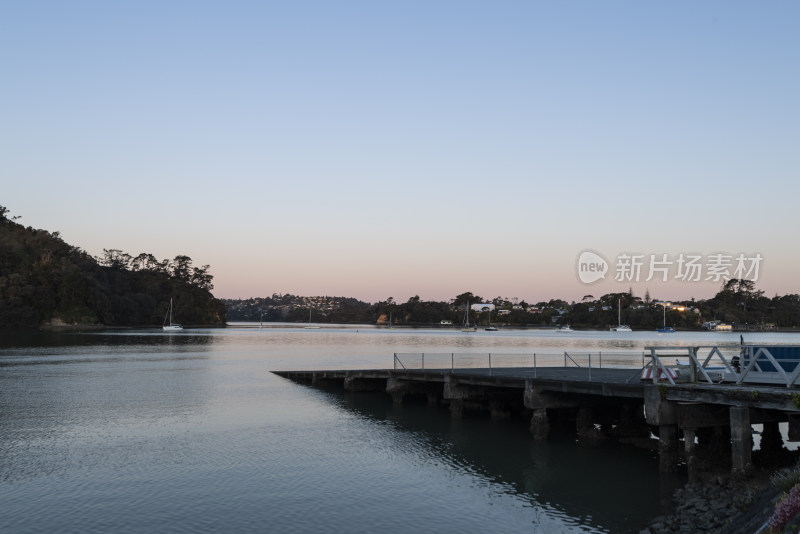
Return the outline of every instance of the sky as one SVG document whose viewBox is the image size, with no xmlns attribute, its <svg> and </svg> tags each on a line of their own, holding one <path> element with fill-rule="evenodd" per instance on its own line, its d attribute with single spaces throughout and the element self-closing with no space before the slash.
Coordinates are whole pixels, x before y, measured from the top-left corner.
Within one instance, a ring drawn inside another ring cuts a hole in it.
<svg viewBox="0 0 800 534">
<path fill-rule="evenodd" d="M 797 275 L 800 253 L 795 241 L 800 173 L 800 2 L 470 1 L 135 1 L 34 1 L 0 3 L 0 201 L 21 224 L 59 232 L 65 241 L 98 256 L 107 248 L 168 258 L 188 254 L 197 266 L 210 265 L 217 298 L 246 298 L 282 294 L 351 296 L 364 300 L 451 299 L 464 291 L 536 302 L 558 298 L 569 301 L 623 290 L 664 299 L 710 298 L 742 262 L 766 296 L 800 292 Z M 606 261 L 606 277 L 585 284 L 578 259 L 587 250 Z M 688 278 L 678 264 L 692 255 L 701 269 Z M 641 274 L 625 268 L 627 257 L 642 257 Z"/>
</svg>

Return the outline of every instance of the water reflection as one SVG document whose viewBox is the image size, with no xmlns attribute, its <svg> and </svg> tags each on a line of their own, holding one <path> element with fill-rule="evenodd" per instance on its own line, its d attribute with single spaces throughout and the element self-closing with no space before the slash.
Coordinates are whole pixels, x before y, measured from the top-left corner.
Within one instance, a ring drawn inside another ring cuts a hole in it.
<svg viewBox="0 0 800 534">
<path fill-rule="evenodd" d="M 659 500 L 670 493 L 669 478 L 658 476 L 655 454 L 622 446 L 578 447 L 572 439 L 556 436 L 546 443 L 532 443 L 524 420 L 493 421 L 483 414 L 453 421 L 444 407 L 410 404 L 395 409 L 386 395 L 330 393 L 298 386 L 268 372 L 281 369 L 391 368 L 393 352 L 519 353 L 640 348 L 660 339 L 656 333 L 615 334 L 603 332 L 564 334 L 536 331 L 463 334 L 438 330 L 327 328 L 243 328 L 189 329 L 174 335 L 155 330 L 121 330 L 94 332 L 0 332 L 0 499 L 4 504 L 0 530 L 14 532 L 87 531 L 259 531 L 268 527 L 281 532 L 531 531 L 635 531 L 659 511 Z M 738 335 L 670 334 L 669 344 L 705 344 L 738 339 Z M 762 333 L 747 340 L 780 343 L 795 339 Z"/>
<path fill-rule="evenodd" d="M 207 364 L 209 339 L 205 338 L 200 342 L 195 336 L 151 341 L 145 335 L 119 336 L 113 333 L 81 334 L 45 333 L 38 337 L 25 334 L 4 337 L 4 341 L 15 340 L 21 345 L 0 350 L 0 431 L 3 453 L 0 457 L 0 480 L 9 481 L 50 474 L 70 467 L 70 461 L 77 458 L 94 443 L 122 440 L 141 431 L 151 434 L 172 429 L 204 413 L 209 399 L 210 377 Z"/>
<path fill-rule="evenodd" d="M 554 434 L 546 442 L 533 442 L 524 419 L 493 420 L 484 414 L 467 414 L 461 419 L 452 419 L 446 407 L 409 402 L 400 407 L 394 406 L 389 396 L 378 393 L 348 393 L 333 390 L 329 392 L 331 402 L 373 424 L 387 424 L 407 437 L 405 453 L 419 457 L 421 461 L 432 461 L 474 478 L 474 484 L 486 486 L 492 492 L 520 499 L 537 510 L 538 526 L 554 528 L 579 527 L 594 531 L 637 532 L 669 507 L 672 492 L 686 482 L 684 475 L 659 475 L 657 455 L 653 452 L 612 443 L 598 446 L 580 446 L 569 433 Z"/>
</svg>

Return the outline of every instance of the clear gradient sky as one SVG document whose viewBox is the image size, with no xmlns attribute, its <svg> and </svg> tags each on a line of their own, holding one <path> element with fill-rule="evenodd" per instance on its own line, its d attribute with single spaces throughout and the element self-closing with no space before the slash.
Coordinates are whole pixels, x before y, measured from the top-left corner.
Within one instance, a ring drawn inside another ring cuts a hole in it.
<svg viewBox="0 0 800 534">
<path fill-rule="evenodd" d="M 535 301 L 603 294 L 633 287 L 636 294 L 668 299 L 712 297 L 720 283 L 613 281 L 613 275 L 589 287 L 577 280 L 576 258 L 589 248 L 612 260 L 619 254 L 762 254 L 757 286 L 769 295 L 799 292 L 798 197 L 800 170 L 800 3 L 793 1 L 566 2 L 382 1 L 267 2 L 147 1 L 31 1 L 0 4 L 0 202 L 26 225 L 60 232 L 66 241 L 98 256 L 105 247 L 169 258 L 186 253 L 198 265 L 210 264 L 218 298 L 242 298 L 280 293 L 353 296 L 364 300 L 449 299 L 463 291 Z"/>
</svg>

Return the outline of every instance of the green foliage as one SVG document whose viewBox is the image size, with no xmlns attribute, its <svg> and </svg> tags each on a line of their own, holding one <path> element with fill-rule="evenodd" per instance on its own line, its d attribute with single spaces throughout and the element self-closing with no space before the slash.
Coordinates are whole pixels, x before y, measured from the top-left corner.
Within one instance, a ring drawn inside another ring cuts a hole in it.
<svg viewBox="0 0 800 534">
<path fill-rule="evenodd" d="M 791 396 L 792 403 L 795 408 L 799 410 L 800 410 L 800 394 L 796 393 L 792 393 Z"/>
<path fill-rule="evenodd" d="M 7 327 L 37 327 L 44 324 L 76 325 L 95 324 L 111 326 L 161 325 L 171 297 L 175 300 L 175 319 L 185 324 L 225 324 L 225 306 L 210 293 L 212 279 L 207 266 L 200 268 L 191 267 L 191 258 L 182 255 L 171 261 L 159 262 L 149 254 L 141 254 L 135 258 L 119 250 L 107 248 L 99 260 L 64 242 L 56 232 L 26 228 L 6 218 L 7 209 L 1 208 L 0 215 L 0 272 L 0 325 Z"/>
</svg>

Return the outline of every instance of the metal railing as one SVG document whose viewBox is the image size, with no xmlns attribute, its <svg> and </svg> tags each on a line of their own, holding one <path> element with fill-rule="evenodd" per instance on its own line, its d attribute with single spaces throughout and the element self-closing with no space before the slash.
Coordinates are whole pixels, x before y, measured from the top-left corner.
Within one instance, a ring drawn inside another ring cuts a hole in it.
<svg viewBox="0 0 800 534">
<path fill-rule="evenodd" d="M 719 384 L 723 383 L 748 384 L 773 384 L 791 387 L 797 385 L 800 378 L 800 346 L 794 345 L 770 346 L 734 344 L 685 347 L 644 347 L 649 353 L 650 361 L 645 367 L 651 370 L 649 379 L 655 382 L 665 380 L 672 384 L 680 382 Z"/>
<path fill-rule="evenodd" d="M 532 369 L 535 378 L 537 368 L 570 367 L 587 369 L 590 381 L 593 369 L 615 368 L 636 370 L 626 382 L 637 378 L 655 383 L 667 382 L 673 385 L 679 382 L 718 384 L 727 383 L 744 384 L 774 384 L 789 387 L 800 385 L 800 345 L 765 346 L 736 344 L 721 345 L 645 347 L 644 352 L 578 352 L 566 351 L 559 353 L 394 353 L 394 369 L 413 370 L 426 370 L 487 369 L 490 376 L 495 369 L 525 368 Z"/>
<path fill-rule="evenodd" d="M 591 377 L 591 368 L 620 368 L 641 369 L 644 365 L 645 352 L 568 352 L 559 353 L 454 353 L 394 353 L 394 370 L 426 370 L 487 369 L 491 376 L 493 369 L 532 368 L 535 372 L 538 367 L 570 367 L 587 368 Z"/>
</svg>

